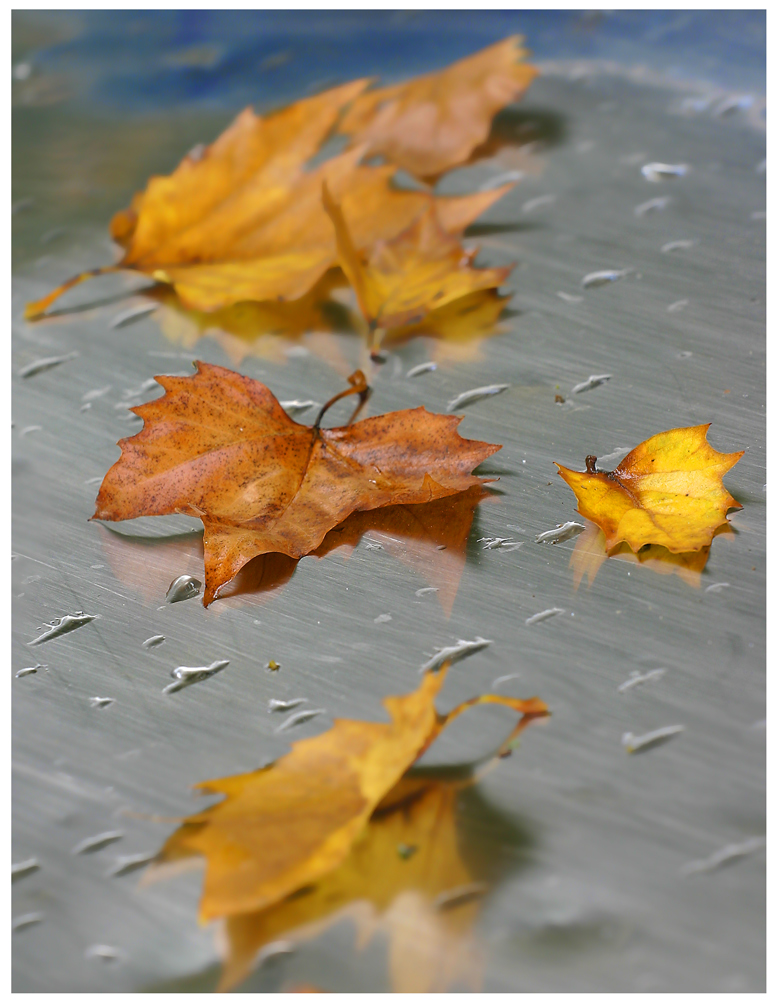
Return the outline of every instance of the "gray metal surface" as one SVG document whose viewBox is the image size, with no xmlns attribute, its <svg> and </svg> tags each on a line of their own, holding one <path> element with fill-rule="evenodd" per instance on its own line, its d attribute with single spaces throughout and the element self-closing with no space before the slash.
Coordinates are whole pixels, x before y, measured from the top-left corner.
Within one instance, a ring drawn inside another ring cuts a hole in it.
<svg viewBox="0 0 775 1000">
<path fill-rule="evenodd" d="M 117 405 L 154 374 L 188 372 L 192 357 L 236 367 L 228 337 L 173 343 L 162 332 L 159 312 L 113 329 L 141 280 L 123 276 L 85 285 L 61 304 L 86 307 L 30 326 L 21 318 L 25 302 L 109 255 L 105 224 L 85 209 L 83 225 L 39 242 L 52 227 L 40 205 L 27 210 L 13 287 L 13 672 L 42 665 L 14 680 L 14 863 L 35 857 L 40 867 L 13 884 L 13 915 L 41 913 L 43 920 L 13 933 L 16 991 L 211 990 L 216 956 L 211 929 L 197 926 L 195 875 L 139 889 L 139 873 L 108 875 L 119 857 L 154 852 L 171 828 L 149 818 L 183 816 L 198 806 L 188 790 L 196 781 L 251 769 L 283 752 L 292 739 L 321 732 L 334 716 L 381 718 L 380 698 L 412 689 L 433 647 L 484 635 L 493 644 L 453 667 L 440 701 L 443 708 L 487 689 L 501 674 L 520 674 L 499 690 L 546 700 L 553 718 L 527 732 L 515 754 L 484 779 L 464 814 L 464 826 L 504 862 L 499 884 L 485 903 L 478 932 L 488 948 L 485 989 L 540 991 L 757 991 L 764 988 L 764 853 L 706 873 L 682 878 L 682 865 L 764 832 L 765 335 L 763 134 L 742 111 L 721 115 L 686 103 L 687 91 L 554 65 L 535 83 L 519 111 L 540 130 L 544 146 L 456 173 L 442 187 L 469 191 L 498 173 L 521 168 L 526 177 L 474 230 L 484 264 L 519 263 L 508 285 L 516 292 L 503 331 L 466 352 L 429 340 L 410 341 L 372 372 L 371 414 L 422 404 L 436 412 L 464 390 L 503 381 L 512 388 L 464 409 L 463 435 L 504 445 L 482 470 L 497 474 L 496 499 L 478 507 L 453 612 L 448 619 L 436 594 L 415 595 L 448 572 L 427 550 L 414 565 L 361 541 L 350 557 L 305 558 L 285 585 L 267 594 L 229 596 L 205 610 L 198 599 L 165 605 L 166 588 L 180 573 L 202 578 L 198 523 L 180 516 L 108 526 L 88 522 L 101 477 L 118 456 L 115 440 L 140 429 Z M 534 535 L 575 517 L 574 497 L 555 473 L 554 461 L 581 469 L 586 454 L 605 455 L 672 427 L 710 422 L 710 442 L 720 451 L 747 450 L 725 482 L 745 508 L 733 518 L 735 535 L 716 539 L 698 587 L 638 564 L 609 559 L 592 582 L 574 590 L 570 542 L 535 545 Z M 358 336 L 345 332 L 244 358 L 238 370 L 265 382 L 280 399 L 326 399 L 342 388 L 342 373 L 365 362 Z M 254 975 L 245 988 L 268 992 L 290 978 L 334 990 L 389 989 L 383 941 L 359 953 L 347 924 Z M 504 709 L 482 708 L 463 717 L 431 751 L 434 762 L 462 761 L 492 748 L 512 723 Z M 182 150 L 160 119 L 154 137 L 103 186 L 100 203 L 143 185 L 150 153 L 170 166 Z M 298 696 L 326 713 L 277 736 L 267 700 Z M 30 161 L 30 185 L 65 197 L 81 165 L 62 159 L 44 168 Z M 636 756 L 625 753 L 621 734 L 683 725 L 672 741 Z M 173 667 L 230 663 L 203 683 L 163 696 Z M 65 635 L 31 647 L 38 625 L 77 611 L 100 617 Z M 651 160 L 691 166 L 685 177 L 649 184 L 640 169 Z M 125 835 L 100 850 L 72 854 L 82 839 L 118 829 Z M 78 353 L 77 357 L 26 379 L 18 372 L 39 358 Z M 581 289 L 585 274 L 612 268 L 628 272 L 614 283 Z M 660 679 L 618 692 L 632 671 L 665 670 Z M 519 550 L 483 549 L 486 535 L 525 539 Z M 612 379 L 572 398 L 572 386 L 603 372 Z M 438 370 L 407 380 L 405 371 L 429 357 Z M 637 215 L 635 206 L 666 195 L 665 209 Z M 525 619 L 554 606 L 566 612 L 531 626 Z M 120 949 L 113 961 L 87 950 L 98 943 Z M 166 641 L 146 649 L 143 641 L 160 633 Z M 275 675 L 263 669 L 270 658 L 283 664 Z M 22 127 L 15 143 L 34 150 Z"/>
</svg>

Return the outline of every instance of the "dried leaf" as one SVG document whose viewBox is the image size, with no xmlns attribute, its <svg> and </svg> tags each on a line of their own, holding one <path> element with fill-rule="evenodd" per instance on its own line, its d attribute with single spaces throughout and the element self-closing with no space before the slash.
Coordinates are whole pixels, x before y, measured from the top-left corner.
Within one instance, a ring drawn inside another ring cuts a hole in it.
<svg viewBox="0 0 775 1000">
<path fill-rule="evenodd" d="M 660 545 L 674 553 L 696 552 L 709 545 L 717 528 L 727 522 L 726 515 L 729 508 L 741 506 L 723 487 L 722 478 L 736 463 L 745 452 L 719 453 L 708 444 L 706 437 L 709 424 L 686 428 L 679 428 L 656 435 L 639 445 L 625 457 L 613 472 L 596 471 L 594 456 L 587 458 L 588 472 L 576 472 L 558 465 L 558 473 L 571 487 L 577 497 L 579 513 L 596 523 L 606 535 L 606 551 L 610 553 L 616 546 L 626 542 L 635 553 L 646 545 Z"/>
<path fill-rule="evenodd" d="M 419 575 L 433 590 L 445 616 L 450 617 L 466 561 L 466 546 L 477 505 L 483 500 L 495 498 L 479 485 L 466 491 L 423 504 L 400 505 L 353 513 L 327 534 L 319 547 L 310 553 L 309 557 L 322 558 L 338 553 L 347 560 L 364 536 Z M 181 535 L 152 538 L 124 535 L 102 524 L 101 539 L 103 554 L 117 581 L 139 594 L 146 606 L 157 607 L 163 600 L 171 580 L 181 573 L 201 577 L 204 549 L 201 533 L 192 531 Z M 255 607 L 272 598 L 290 581 L 298 561 L 275 551 L 252 559 L 219 594 Z"/>
<path fill-rule="evenodd" d="M 470 931 L 481 902 L 481 894 L 452 908 L 433 905 L 438 896 L 468 886 L 477 881 L 461 856 L 455 815 L 461 784 L 403 779 L 392 793 L 390 805 L 380 805 L 372 815 L 362 835 L 356 839 L 344 863 L 306 890 L 261 911 L 227 917 L 224 928 L 225 952 L 219 990 L 230 990 L 248 975 L 264 947 L 279 939 L 294 943 L 317 937 L 329 926 L 348 917 L 356 923 L 359 947 L 363 947 L 379 929 L 389 934 L 389 966 L 393 992 L 447 992 L 453 984 L 462 982 L 476 990 L 481 963 Z"/>
<path fill-rule="evenodd" d="M 386 806 L 396 800 L 394 790 L 405 773 L 450 721 L 472 706 L 485 702 L 506 705 L 523 716 L 515 732 L 532 720 L 547 714 L 546 706 L 538 699 L 521 700 L 490 694 L 467 700 L 444 716 L 437 714 L 433 699 L 442 686 L 449 666 L 445 664 L 436 672 L 428 672 L 414 693 L 384 699 L 390 722 L 366 722 L 338 718 L 326 733 L 294 743 L 290 752 L 270 766 L 254 772 L 208 782 L 198 786 L 203 792 L 226 795 L 225 800 L 185 821 L 166 842 L 156 862 L 162 864 L 201 855 L 208 861 L 199 913 L 203 920 L 253 913 L 267 909 L 333 872 L 347 858 L 380 802 Z"/>
<path fill-rule="evenodd" d="M 155 380 L 167 390 L 165 396 L 132 409 L 146 421 L 141 433 L 121 441 L 122 456 L 106 475 L 98 495 L 94 519 L 111 521 L 179 512 L 202 518 L 205 531 L 205 606 L 250 559 L 269 551 L 299 558 L 318 547 L 329 530 L 356 510 L 371 510 L 388 505 L 422 503 L 465 490 L 481 481 L 469 473 L 500 446 L 462 439 L 457 432 L 458 418 L 428 413 L 423 407 L 370 418 L 351 426 L 328 429 L 293 422 L 265 385 L 218 366 L 197 362 L 194 377 L 160 376 Z M 361 372 L 352 377 L 354 391 L 369 392 Z"/>
<path fill-rule="evenodd" d="M 391 240 L 377 242 L 370 251 L 367 262 L 363 264 L 352 238 L 344 213 L 323 184 L 323 204 L 335 227 L 340 265 L 354 288 L 362 311 L 372 329 L 389 329 L 419 322 L 432 310 L 442 308 L 473 293 L 496 288 L 505 281 L 512 267 L 481 269 L 472 267 L 476 252 L 465 251 L 459 241 L 440 226 L 435 209 L 432 205 L 403 232 Z"/>
<path fill-rule="evenodd" d="M 381 155 L 419 177 L 433 177 L 466 161 L 473 150 L 487 139 L 493 116 L 502 108 L 521 97 L 537 73 L 537 69 L 520 62 L 528 53 L 521 47 L 522 37 L 513 36 L 453 64 L 445 69 L 393 86 L 370 91 L 356 98 L 340 122 L 339 131 L 352 136 L 353 142 L 366 143 L 369 155 Z"/>
<path fill-rule="evenodd" d="M 426 191 L 400 191 L 391 185 L 395 166 L 360 167 L 363 149 L 353 149 L 306 171 L 303 165 L 319 148 L 343 108 L 366 84 L 359 80 L 297 103 L 263 118 L 247 108 L 217 140 L 195 157 L 188 155 L 171 175 L 153 177 L 144 191 L 135 195 L 129 208 L 113 217 L 110 234 L 126 251 L 118 264 L 80 274 L 25 310 L 26 319 L 38 318 L 63 292 L 89 277 L 122 269 L 136 270 L 159 282 L 173 285 L 185 306 L 209 312 L 244 301 L 295 300 L 306 294 L 336 261 L 335 235 L 321 203 L 321 187 L 325 180 L 352 220 L 353 238 L 359 249 L 399 234 L 433 201 L 443 227 L 457 234 L 503 194 L 509 186 L 458 198 L 435 199 Z"/>
</svg>

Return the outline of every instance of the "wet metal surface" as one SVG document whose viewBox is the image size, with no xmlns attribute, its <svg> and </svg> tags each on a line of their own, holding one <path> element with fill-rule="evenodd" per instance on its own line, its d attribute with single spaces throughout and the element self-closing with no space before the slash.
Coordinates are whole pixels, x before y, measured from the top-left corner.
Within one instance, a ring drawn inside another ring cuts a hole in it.
<svg viewBox="0 0 775 1000">
<path fill-rule="evenodd" d="M 376 366 L 353 331 L 249 343 L 223 331 L 197 340 L 167 306 L 137 312 L 144 280 L 119 274 L 88 283 L 63 298 L 61 315 L 31 325 L 22 319 L 24 305 L 81 269 L 112 260 L 107 221 L 154 169 L 170 169 L 193 143 L 214 137 L 230 115 L 209 110 L 151 118 L 66 116 L 45 140 L 53 106 L 33 103 L 14 121 L 16 266 L 13 289 L 13 844 L 14 990 L 19 991 L 212 990 L 217 958 L 212 930 L 196 923 L 200 875 L 138 887 L 142 871 L 173 827 L 154 818 L 183 816 L 202 807 L 189 791 L 195 782 L 258 768 L 339 717 L 382 719 L 381 697 L 412 690 L 442 648 L 478 647 L 453 665 L 439 703 L 441 711 L 489 689 L 546 700 L 553 717 L 525 732 L 513 754 L 466 796 L 459 820 L 469 842 L 501 863 L 497 884 L 483 899 L 477 933 L 486 946 L 486 991 L 758 991 L 764 989 L 765 509 L 764 261 L 765 145 L 749 106 L 714 88 L 617 72 L 590 59 L 548 62 L 518 111 L 542 129 L 532 152 L 508 153 L 445 178 L 442 191 L 474 190 L 517 166 L 524 176 L 472 230 L 483 267 L 519 262 L 507 285 L 515 294 L 499 334 L 470 345 L 411 339 Z M 118 457 L 115 441 L 141 428 L 126 407 L 155 374 L 189 371 L 194 358 L 239 369 L 296 406 L 295 420 L 314 420 L 297 402 L 330 399 L 355 367 L 364 367 L 374 387 L 368 414 L 422 405 L 437 413 L 472 387 L 508 383 L 509 389 L 463 409 L 462 435 L 504 445 L 480 470 L 494 478 L 495 499 L 478 505 L 451 615 L 440 603 L 452 568 L 433 547 L 439 579 L 424 575 L 429 566 L 394 557 L 404 544 L 362 539 L 350 555 L 303 559 L 283 584 L 231 594 L 204 610 L 199 594 L 170 602 L 170 581 L 202 578 L 201 522 L 180 515 L 105 526 L 89 521 L 101 478 Z M 701 578 L 611 558 L 574 590 L 574 532 L 550 537 L 579 517 L 553 462 L 583 469 L 585 455 L 620 455 L 660 430 L 708 422 L 714 448 L 746 453 L 724 481 L 742 505 L 730 534 L 717 537 Z M 359 952 L 347 923 L 268 961 L 242 988 L 273 992 L 289 980 L 340 991 L 389 989 L 384 939 Z M 432 747 L 429 763 L 465 762 L 493 751 L 512 723 L 504 709 L 485 705 L 466 714 Z M 180 664 L 210 664 L 211 678 L 169 698 L 164 688 Z M 678 735 L 629 754 L 621 734 L 655 737 L 669 726 Z M 14 73 L 19 86 L 44 96 L 45 72 Z M 532 541 L 512 550 L 479 544 L 523 535 Z M 591 391 L 579 392 L 592 371 L 611 373 Z M 281 721 L 272 711 L 304 704 L 311 706 Z M 54 160 L 39 165 L 34 154 L 48 143 Z M 43 621 L 55 629 L 30 642 Z"/>
</svg>

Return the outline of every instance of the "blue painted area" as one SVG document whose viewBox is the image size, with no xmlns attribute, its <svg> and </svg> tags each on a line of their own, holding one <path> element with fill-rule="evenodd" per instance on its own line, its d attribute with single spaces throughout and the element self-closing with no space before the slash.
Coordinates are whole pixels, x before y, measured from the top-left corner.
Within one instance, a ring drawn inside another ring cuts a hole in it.
<svg viewBox="0 0 775 1000">
<path fill-rule="evenodd" d="M 49 16 L 69 25 L 68 40 L 24 55 L 39 71 L 66 74 L 73 93 L 71 101 L 93 111 L 142 113 L 186 107 L 236 109 L 250 103 L 264 109 L 355 77 L 376 75 L 388 81 L 435 69 L 515 32 L 524 35 L 536 59 L 606 59 L 627 64 L 640 64 L 679 77 L 706 80 L 725 89 L 765 91 L 765 11 L 351 11 L 94 10 L 73 12 L 36 12 L 39 22 Z"/>
</svg>

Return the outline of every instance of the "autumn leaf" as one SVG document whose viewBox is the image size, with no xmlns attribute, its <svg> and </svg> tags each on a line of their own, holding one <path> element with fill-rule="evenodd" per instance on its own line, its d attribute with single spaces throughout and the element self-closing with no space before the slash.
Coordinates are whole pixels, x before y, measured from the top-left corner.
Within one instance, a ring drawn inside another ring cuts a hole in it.
<svg viewBox="0 0 775 1000">
<path fill-rule="evenodd" d="M 349 856 L 380 803 L 386 808 L 404 793 L 395 791 L 407 771 L 450 722 L 472 706 L 490 702 L 510 707 L 522 716 L 511 738 L 529 722 L 548 713 L 545 704 L 537 698 L 522 700 L 491 694 L 471 698 L 443 716 L 436 711 L 433 700 L 443 685 L 449 664 L 444 664 L 437 672 L 429 671 L 413 693 L 384 699 L 390 722 L 368 722 L 338 718 L 324 734 L 295 742 L 287 755 L 258 771 L 204 783 L 198 786 L 205 794 L 225 794 L 225 800 L 188 819 L 168 839 L 157 858 L 157 866 L 197 856 L 205 857 L 207 864 L 199 913 L 202 921 L 264 911 L 335 871 Z"/>
<path fill-rule="evenodd" d="M 294 300 L 304 296 L 336 261 L 335 235 L 321 202 L 321 187 L 325 181 L 353 220 L 353 237 L 359 249 L 400 233 L 433 201 L 444 228 L 458 234 L 511 186 L 466 196 L 435 199 L 426 191 L 400 191 L 392 185 L 395 166 L 361 167 L 362 148 L 332 157 L 310 171 L 304 169 L 305 162 L 317 151 L 345 105 L 363 89 L 364 81 L 354 81 L 261 118 L 247 107 L 214 143 L 195 155 L 189 154 L 171 175 L 152 177 L 144 191 L 135 195 L 128 210 L 117 213 L 111 224 L 111 236 L 125 251 L 117 264 L 84 272 L 25 309 L 26 319 L 37 319 L 63 292 L 91 276 L 126 269 L 138 271 L 159 282 L 173 285 L 185 306 L 209 312 L 245 301 Z"/>
<path fill-rule="evenodd" d="M 308 554 L 312 558 L 326 558 L 336 553 L 348 559 L 362 538 L 391 557 L 397 559 L 424 580 L 436 597 L 420 595 L 429 600 L 437 600 L 445 616 L 450 617 L 466 561 L 466 546 L 476 508 L 481 501 L 494 497 L 480 485 L 465 491 L 422 504 L 397 505 L 370 511 L 357 511 L 327 533 L 320 546 Z M 195 531 L 164 537 L 142 537 L 125 535 L 103 524 L 101 534 L 103 556 L 118 581 L 138 594 L 147 606 L 157 607 L 163 601 L 173 579 L 182 574 L 201 578 L 204 549 L 201 533 Z M 282 553 L 272 552 L 257 557 L 246 564 L 234 578 L 221 589 L 220 596 L 258 607 L 277 594 L 293 577 L 298 561 Z"/>
<path fill-rule="evenodd" d="M 466 251 L 458 240 L 442 228 L 432 205 L 403 232 L 392 239 L 375 243 L 370 251 L 366 264 L 362 263 L 343 212 L 324 183 L 323 204 L 334 225 L 340 264 L 356 293 L 360 307 L 369 324 L 370 330 L 395 328 L 419 322 L 433 309 L 441 309 L 464 297 L 483 290 L 496 288 L 506 280 L 513 267 L 478 269 L 471 266 L 475 258 L 475 251 Z"/>
<path fill-rule="evenodd" d="M 318 937 L 330 926 L 345 919 L 355 922 L 358 948 L 364 948 L 380 929 L 388 935 L 390 980 L 393 992 L 447 992 L 452 985 L 464 983 L 476 991 L 483 964 L 471 932 L 483 898 L 483 887 L 461 855 L 457 825 L 457 804 L 464 782 L 402 779 L 390 795 L 390 803 L 380 803 L 343 863 L 307 889 L 258 912 L 230 916 L 224 921 L 224 958 L 219 990 L 230 990 L 247 976 L 265 948 L 280 939 L 294 943 Z M 459 905 L 439 906 L 435 901 L 454 896 L 460 892 Z M 479 889 L 465 897 L 465 889 L 474 886 Z"/>
<path fill-rule="evenodd" d="M 695 552 L 709 545 L 718 527 L 727 523 L 726 514 L 729 508 L 741 506 L 724 488 L 722 479 L 745 452 L 719 453 L 708 444 L 706 437 L 710 424 L 675 429 L 655 435 L 639 445 L 625 457 L 613 472 L 596 471 L 594 455 L 587 458 L 587 472 L 575 472 L 558 464 L 558 473 L 576 494 L 579 513 L 596 523 L 606 534 L 606 552 L 625 542 L 636 553 L 646 545 L 660 545 L 674 553 Z"/>
<path fill-rule="evenodd" d="M 522 37 L 512 36 L 457 62 L 438 72 L 425 75 L 400 84 L 363 93 L 355 99 L 339 124 L 339 131 L 350 135 L 355 143 L 366 143 L 369 155 L 378 155 L 420 177 L 430 178 L 467 161 L 473 150 L 487 139 L 493 116 L 506 105 L 520 98 L 537 74 L 537 69 L 520 62 L 528 53 L 521 47 Z"/>
<path fill-rule="evenodd" d="M 194 377 L 158 376 L 156 380 L 166 391 L 165 396 L 132 409 L 146 421 L 142 432 L 119 442 L 123 454 L 106 475 L 98 494 L 94 519 L 110 521 L 180 512 L 201 518 L 204 526 L 206 606 L 246 562 L 266 552 L 280 552 L 297 559 L 318 547 L 329 530 L 356 510 L 371 510 L 388 505 L 423 503 L 457 493 L 481 482 L 470 471 L 501 447 L 461 438 L 456 429 L 461 418 L 428 413 L 423 407 L 370 418 L 350 426 L 323 430 L 318 424 L 327 407 L 338 399 L 357 390 L 363 399 L 369 390 L 361 372 L 351 377 L 353 387 L 335 397 L 322 409 L 313 428 L 293 421 L 263 384 L 215 365 L 197 362 Z"/>
</svg>

